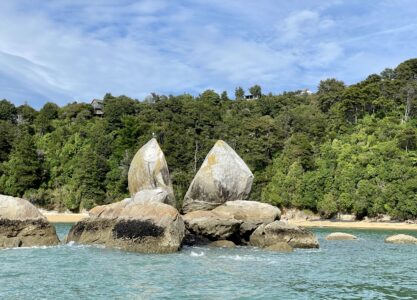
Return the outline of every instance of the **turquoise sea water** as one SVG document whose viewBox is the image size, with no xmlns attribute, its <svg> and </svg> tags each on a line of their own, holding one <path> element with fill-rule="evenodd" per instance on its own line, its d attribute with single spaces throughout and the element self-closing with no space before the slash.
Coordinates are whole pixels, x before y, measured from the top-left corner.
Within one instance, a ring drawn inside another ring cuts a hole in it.
<svg viewBox="0 0 417 300">
<path fill-rule="evenodd" d="M 315 229 L 322 247 L 318 250 L 297 250 L 293 253 L 287 254 L 272 253 L 257 249 L 243 247 L 235 249 L 214 249 L 203 247 L 186 248 L 179 253 L 164 255 L 149 255 L 125 252 L 98 247 L 69 244 L 52 247 L 10 249 L 0 250 L 0 299 L 417 299 L 417 246 L 384 244 L 384 238 L 393 231 L 361 230 L 342 230 L 359 236 L 358 241 L 325 241 L 324 237 L 335 229 Z M 56 225 L 61 239 L 69 231 L 70 224 Z M 417 232 L 407 232 L 416 236 Z"/>
</svg>

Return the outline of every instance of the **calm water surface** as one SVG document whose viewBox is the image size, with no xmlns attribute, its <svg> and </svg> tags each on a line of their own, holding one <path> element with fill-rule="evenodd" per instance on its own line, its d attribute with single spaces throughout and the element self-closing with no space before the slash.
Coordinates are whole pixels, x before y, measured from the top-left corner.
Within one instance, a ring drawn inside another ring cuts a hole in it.
<svg viewBox="0 0 417 300">
<path fill-rule="evenodd" d="M 335 229 L 315 229 L 322 247 L 318 250 L 298 250 L 290 254 L 278 254 L 251 248 L 223 249 L 213 249 L 202 247 L 187 248 L 178 253 L 165 255 L 150 255 L 131 253 L 91 246 L 82 246 L 70 244 L 53 247 L 0 250 L 0 299 L 7 299 L 417 299 L 417 246 L 384 244 L 383 239 L 393 231 L 343 230 L 359 237 L 358 241 L 325 241 L 324 237 Z M 56 225 L 61 238 L 67 234 L 71 224 Z M 417 232 L 406 232 L 416 236 Z"/>
</svg>

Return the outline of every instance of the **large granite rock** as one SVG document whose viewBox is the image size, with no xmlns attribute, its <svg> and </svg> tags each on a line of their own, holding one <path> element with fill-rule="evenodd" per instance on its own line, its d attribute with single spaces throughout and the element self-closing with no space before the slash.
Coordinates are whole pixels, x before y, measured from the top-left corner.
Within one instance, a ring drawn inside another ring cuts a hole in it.
<svg viewBox="0 0 417 300">
<path fill-rule="evenodd" d="M 326 240 L 356 240 L 357 238 L 356 236 L 351 234 L 340 232 L 335 232 L 326 236 Z"/>
<path fill-rule="evenodd" d="M 66 241 L 73 241 L 82 244 L 103 244 L 109 247 L 118 248 L 129 251 L 148 253 L 169 253 L 178 251 L 181 246 L 185 230 L 184 223 L 179 213 L 176 209 L 169 205 L 162 203 L 150 201 L 135 201 L 131 199 L 126 199 L 122 201 L 104 206 L 94 208 L 90 213 L 91 217 L 80 221 L 72 227 Z"/>
<path fill-rule="evenodd" d="M 57 245 L 59 242 L 55 229 L 39 211 L 36 207 L 26 200 L 9 196 L 0 195 L 0 248 L 19 247 L 46 246 Z"/>
<path fill-rule="evenodd" d="M 167 164 L 165 157 L 157 141 L 153 138 L 137 151 L 131 163 L 128 174 L 128 184 L 131 197 L 137 200 L 147 200 L 165 203 L 174 206 L 176 204 Z"/>
<path fill-rule="evenodd" d="M 244 240 L 248 240 L 250 235 L 259 225 L 264 224 L 268 224 L 280 219 L 281 214 L 280 209 L 276 207 L 269 204 L 253 201 L 239 200 L 234 201 L 229 201 L 220 206 L 219 206 L 212 210 L 216 214 L 225 218 L 231 218 L 242 221 L 240 228 L 240 235 Z"/>
<path fill-rule="evenodd" d="M 398 235 L 393 235 L 386 238 L 385 241 L 386 243 L 403 244 L 417 244 L 417 239 L 416 237 L 404 234 L 396 234 Z"/>
<path fill-rule="evenodd" d="M 203 240 L 210 241 L 223 240 L 230 239 L 234 240 L 238 239 L 239 233 L 239 228 L 242 221 L 237 220 L 232 218 L 222 217 L 211 211 L 193 211 L 183 216 L 184 221 L 189 234 L 197 236 L 196 240 L 205 241 Z M 191 239 L 188 236 L 187 239 Z"/>
<path fill-rule="evenodd" d="M 228 201 L 232 201 L 242 199 L 246 199 L 250 193 L 253 180 L 253 174 L 245 163 L 229 145 L 220 139 L 209 152 L 199 170 L 195 176 L 185 196 L 183 204 L 183 212 L 186 213 L 197 210 L 210 210 Z"/>
<path fill-rule="evenodd" d="M 319 248 L 319 243 L 317 239 L 314 234 L 306 230 L 296 226 L 287 223 L 282 221 L 276 221 L 266 225 L 262 223 L 252 234 L 250 237 L 250 245 L 258 247 L 262 247 L 262 248 L 271 246 L 279 242 L 283 242 L 288 243 L 291 247 L 296 248 Z"/>
</svg>

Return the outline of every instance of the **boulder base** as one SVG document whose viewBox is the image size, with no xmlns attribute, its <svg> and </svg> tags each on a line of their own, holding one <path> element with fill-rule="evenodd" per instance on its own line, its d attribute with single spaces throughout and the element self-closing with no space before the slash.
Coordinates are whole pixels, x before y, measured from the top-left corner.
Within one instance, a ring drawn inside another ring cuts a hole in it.
<svg viewBox="0 0 417 300">
<path fill-rule="evenodd" d="M 253 180 L 253 174 L 244 162 L 230 146 L 223 141 L 218 140 L 206 157 L 202 165 L 193 180 L 185 196 L 183 204 L 183 212 L 186 213 L 197 210 L 210 210 L 228 201 L 232 201 L 240 199 L 246 199 L 250 192 Z"/>
<path fill-rule="evenodd" d="M 133 199 L 137 202 L 144 202 L 148 201 L 165 203 L 170 205 L 175 206 L 175 201 L 171 190 L 164 188 L 156 188 L 154 189 L 150 189 L 142 190 L 138 192 L 135 194 Z"/>
<path fill-rule="evenodd" d="M 328 235 L 327 234 L 326 240 L 356 240 L 357 238 L 357 237 L 351 234 L 339 232 L 335 232 Z"/>
<path fill-rule="evenodd" d="M 279 220 L 281 215 L 281 211 L 276 207 L 269 204 L 255 201 L 238 200 L 234 201 L 229 201 L 224 204 L 213 209 L 213 212 L 218 215 L 227 218 L 232 218 L 243 222 L 240 226 L 240 235 L 244 240 L 248 240 L 250 235 L 259 225 L 264 224 L 268 224 L 276 220 Z"/>
<path fill-rule="evenodd" d="M 217 240 L 234 239 L 238 238 L 240 224 L 243 222 L 232 218 L 228 218 L 218 215 L 212 211 L 193 211 L 183 216 L 185 224 L 187 229 L 190 233 L 207 239 L 213 241 Z"/>
<path fill-rule="evenodd" d="M 279 242 L 283 242 L 288 243 L 291 247 L 296 248 L 319 248 L 319 243 L 317 239 L 314 234 L 306 230 L 296 226 L 287 223 L 282 221 L 276 221 L 266 225 L 262 223 L 252 234 L 250 237 L 250 244 L 253 246 L 260 247 L 264 248 L 270 246 Z"/>
<path fill-rule="evenodd" d="M 129 251 L 148 253 L 169 253 L 178 251 L 181 246 L 185 229 L 183 220 L 177 210 L 171 206 L 166 204 L 155 202 L 139 202 L 129 199 L 123 201 L 95 209 L 92 217 L 80 221 L 72 227 L 68 236 L 67 241 L 73 241 L 82 244 L 103 244 L 109 247 L 118 248 Z"/>
<path fill-rule="evenodd" d="M 385 241 L 386 243 L 403 244 L 417 244 L 417 238 L 413 236 L 402 234 L 396 234 L 398 235 L 393 235 L 386 238 Z"/>
<path fill-rule="evenodd" d="M 19 247 L 48 246 L 57 245 L 59 241 L 55 228 L 47 220 L 38 210 L 38 209 L 29 202 L 23 199 L 9 196 L 0 195 L 0 248 Z"/>
</svg>

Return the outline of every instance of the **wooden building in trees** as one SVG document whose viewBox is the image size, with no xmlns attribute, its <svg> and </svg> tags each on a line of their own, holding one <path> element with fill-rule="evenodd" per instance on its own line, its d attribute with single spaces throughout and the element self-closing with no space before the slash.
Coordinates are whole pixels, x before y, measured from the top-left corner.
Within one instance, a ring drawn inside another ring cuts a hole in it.
<svg viewBox="0 0 417 300">
<path fill-rule="evenodd" d="M 93 111 L 94 115 L 102 116 L 104 113 L 104 108 L 103 101 L 97 99 L 93 99 L 95 100 L 92 100 L 91 104 L 93 108 Z"/>
</svg>

